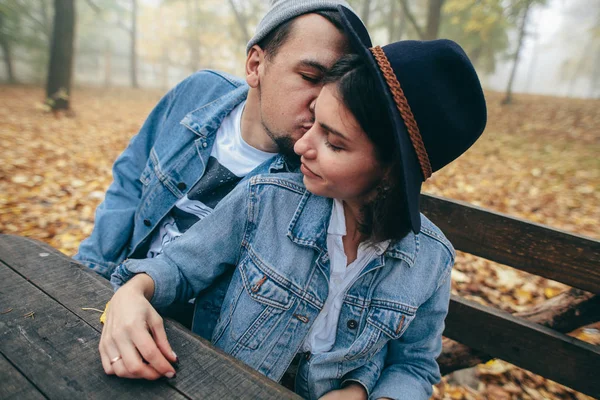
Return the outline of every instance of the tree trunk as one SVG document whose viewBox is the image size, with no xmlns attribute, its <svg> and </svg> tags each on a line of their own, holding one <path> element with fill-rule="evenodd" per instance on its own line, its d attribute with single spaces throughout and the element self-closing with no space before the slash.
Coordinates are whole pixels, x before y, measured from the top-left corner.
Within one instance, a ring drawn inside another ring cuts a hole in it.
<svg viewBox="0 0 600 400">
<path fill-rule="evenodd" d="M 396 21 L 397 13 L 397 5 L 396 0 L 390 0 L 390 6 L 387 23 L 388 38 L 388 42 L 390 43 L 396 40 L 396 29 L 397 25 Z"/>
<path fill-rule="evenodd" d="M 54 10 L 55 8 L 53 31 L 51 45 L 49 69 L 47 81 L 46 92 L 47 103 L 51 106 L 53 110 L 69 109 L 73 63 L 75 28 L 75 9 L 74 0 L 54 0 Z"/>
<path fill-rule="evenodd" d="M 362 8 L 361 13 L 361 18 L 366 28 L 368 29 L 369 28 L 370 8 L 371 10 L 370 4 L 370 0 L 363 0 Z"/>
<path fill-rule="evenodd" d="M 234 0 L 229 0 L 229 3 L 235 16 L 237 22 L 242 32 L 244 43 L 248 43 L 250 40 L 250 36 L 248 30 L 248 25 L 246 17 L 238 10 L 234 2 Z"/>
<path fill-rule="evenodd" d="M 187 4 L 188 8 L 188 17 L 189 35 L 188 40 L 190 52 L 190 62 L 189 66 L 192 73 L 196 72 L 200 67 L 200 59 L 199 24 L 198 20 L 199 12 L 199 7 L 198 0 L 188 0 Z"/>
<path fill-rule="evenodd" d="M 502 104 L 510 104 L 512 101 L 512 89 L 517 68 L 519 61 L 520 54 L 525 34 L 525 28 L 526 26 L 528 13 L 531 5 L 531 0 L 528 0 L 526 3 L 520 25 L 519 30 L 518 42 L 517 47 L 515 54 L 513 66 L 510 76 L 507 88 L 505 97 L 502 102 Z"/>
<path fill-rule="evenodd" d="M 415 17 L 412 13 L 409 7 L 407 0 L 400 0 L 402 6 L 403 12 L 403 17 L 408 18 L 409 21 L 413 27 L 418 36 L 421 40 L 425 40 L 425 34 L 417 22 Z"/>
<path fill-rule="evenodd" d="M 600 320 L 600 296 L 577 289 L 571 289 L 525 312 L 514 314 L 530 321 L 553 329 L 562 333 L 569 333 L 580 327 L 585 326 Z M 469 368 L 492 359 L 493 357 L 444 337 L 442 354 L 437 360 L 443 375 L 465 368 Z"/>
<path fill-rule="evenodd" d="M 104 84 L 107 89 L 111 86 L 112 67 L 111 58 L 112 55 L 111 44 L 110 40 L 106 40 L 105 44 L 104 59 Z"/>
<path fill-rule="evenodd" d="M 0 47 L 2 48 L 3 56 L 8 77 L 8 82 L 12 84 L 17 82 L 13 70 L 13 66 L 11 48 L 9 40 L 3 33 L 2 35 L 4 20 L 4 16 L 0 11 Z"/>
<path fill-rule="evenodd" d="M 600 51 L 596 51 L 596 55 L 594 63 L 592 67 L 592 73 L 589 92 L 589 98 L 600 98 Z"/>
<path fill-rule="evenodd" d="M 441 12 L 444 0 L 429 0 L 429 5 L 427 21 L 427 28 L 425 34 L 425 40 L 433 40 L 437 38 L 441 21 Z"/>
<path fill-rule="evenodd" d="M 131 84 L 134 89 L 139 87 L 137 79 L 137 52 L 136 48 L 137 26 L 137 0 L 132 0 L 131 25 L 131 29 L 130 34 L 131 40 L 130 63 L 130 68 Z"/>
</svg>

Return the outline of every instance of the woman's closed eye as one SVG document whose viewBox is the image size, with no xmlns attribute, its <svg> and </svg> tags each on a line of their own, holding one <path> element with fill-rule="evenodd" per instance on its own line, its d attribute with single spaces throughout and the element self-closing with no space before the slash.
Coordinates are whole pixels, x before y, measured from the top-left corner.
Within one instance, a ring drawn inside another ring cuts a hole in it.
<svg viewBox="0 0 600 400">
<path fill-rule="evenodd" d="M 343 150 L 343 148 L 332 144 L 328 139 L 326 136 L 325 141 L 325 145 L 333 151 L 335 152 L 339 152 L 339 151 Z"/>
</svg>

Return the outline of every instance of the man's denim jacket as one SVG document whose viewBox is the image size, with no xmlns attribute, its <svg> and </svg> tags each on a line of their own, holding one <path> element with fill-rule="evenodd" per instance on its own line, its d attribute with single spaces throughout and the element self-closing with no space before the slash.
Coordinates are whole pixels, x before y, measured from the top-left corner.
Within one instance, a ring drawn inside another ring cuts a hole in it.
<svg viewBox="0 0 600 400">
<path fill-rule="evenodd" d="M 215 345 L 277 382 L 299 351 L 308 332 L 327 299 L 330 262 L 325 242 L 333 200 L 313 195 L 304 188 L 301 174 L 281 173 L 274 175 L 257 175 L 240 184 L 218 205 L 213 213 L 196 224 L 155 259 L 127 260 L 117 268 L 111 279 L 116 289 L 136 273 L 147 272 L 155 281 L 155 292 L 151 301 L 155 308 L 192 298 L 223 273 L 235 269 L 212 340 Z M 410 233 L 402 239 L 391 243 L 386 252 L 365 266 L 346 292 L 339 319 L 335 343 L 330 352 L 302 357 L 296 380 L 296 391 L 305 398 L 315 399 L 353 380 L 362 384 L 371 398 L 386 397 L 411 400 L 428 399 L 441 376 L 436 360 L 441 351 L 441 338 L 450 295 L 450 273 L 454 260 L 454 250 L 438 228 L 423 216 L 420 234 Z"/>
<path fill-rule="evenodd" d="M 242 101 L 247 98 L 248 86 L 238 78 L 214 71 L 205 70 L 193 74 L 170 91 L 157 105 L 146 120 L 139 133 L 133 137 L 126 149 L 115 162 L 113 168 L 113 182 L 110 186 L 103 201 L 96 210 L 95 223 L 91 236 L 83 241 L 75 258 L 108 279 L 115 267 L 128 257 L 145 257 L 144 248 L 152 233 L 161 220 L 172 208 L 178 199 L 185 195 L 203 175 L 215 140 L 215 134 L 224 118 Z"/>
</svg>

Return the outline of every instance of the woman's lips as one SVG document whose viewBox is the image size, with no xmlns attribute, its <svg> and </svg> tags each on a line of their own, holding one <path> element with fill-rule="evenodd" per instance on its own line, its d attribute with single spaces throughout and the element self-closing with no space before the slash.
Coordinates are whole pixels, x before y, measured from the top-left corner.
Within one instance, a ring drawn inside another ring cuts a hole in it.
<svg viewBox="0 0 600 400">
<path fill-rule="evenodd" d="M 303 163 L 302 163 L 300 168 L 302 173 L 307 177 L 312 178 L 321 178 L 313 172 Z"/>
</svg>

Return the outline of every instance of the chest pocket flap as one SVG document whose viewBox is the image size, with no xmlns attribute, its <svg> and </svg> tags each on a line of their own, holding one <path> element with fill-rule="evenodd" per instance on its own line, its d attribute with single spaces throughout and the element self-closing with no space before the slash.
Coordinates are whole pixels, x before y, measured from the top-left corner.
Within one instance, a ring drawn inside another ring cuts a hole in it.
<svg viewBox="0 0 600 400">
<path fill-rule="evenodd" d="M 240 271 L 244 286 L 249 296 L 253 299 L 263 304 L 285 310 L 290 309 L 294 296 L 289 290 L 285 288 L 286 280 L 277 274 L 268 267 L 263 264 L 256 254 L 253 254 L 251 250 L 248 256 L 240 267 Z"/>
<path fill-rule="evenodd" d="M 409 306 L 388 303 L 382 304 L 376 301 L 370 307 L 367 319 L 368 323 L 374 326 L 380 330 L 391 339 L 398 339 L 406 330 L 409 325 L 415 317 L 416 308 Z"/>
</svg>

